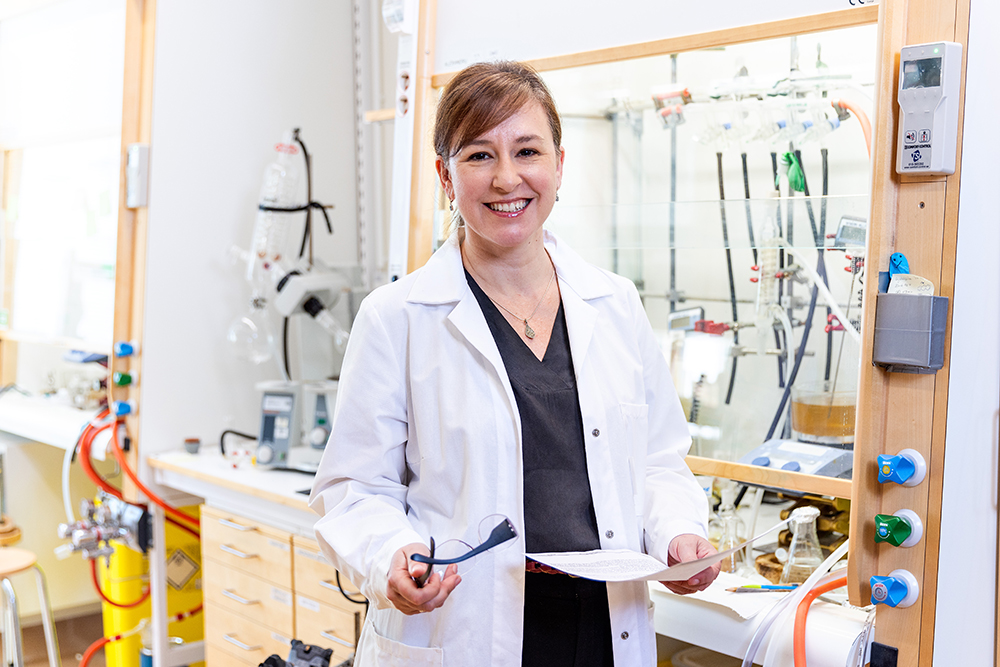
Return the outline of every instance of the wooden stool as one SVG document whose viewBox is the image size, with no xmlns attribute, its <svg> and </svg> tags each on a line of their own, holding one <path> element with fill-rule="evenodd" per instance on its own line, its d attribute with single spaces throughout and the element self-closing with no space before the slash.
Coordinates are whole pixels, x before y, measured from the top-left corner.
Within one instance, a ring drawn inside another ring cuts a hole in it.
<svg viewBox="0 0 1000 667">
<path fill-rule="evenodd" d="M 0 551 L 0 614 L 2 621 L 4 664 L 19 667 L 24 666 L 20 620 L 15 593 L 8 577 L 34 568 L 36 579 L 46 645 L 50 667 L 60 667 L 61 663 L 54 622 L 44 575 L 37 563 L 36 555 L 30 551 L 13 547 L 2 547 Z"/>
</svg>

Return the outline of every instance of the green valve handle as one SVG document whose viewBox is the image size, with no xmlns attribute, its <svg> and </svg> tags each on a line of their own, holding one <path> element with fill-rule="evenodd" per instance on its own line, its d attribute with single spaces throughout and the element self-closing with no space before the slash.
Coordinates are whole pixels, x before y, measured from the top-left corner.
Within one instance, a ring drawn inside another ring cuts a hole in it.
<svg viewBox="0 0 1000 667">
<path fill-rule="evenodd" d="M 892 515 L 880 514 L 875 516 L 875 543 L 886 542 L 897 547 L 911 547 L 918 543 L 922 536 L 922 523 L 917 515 L 911 511 L 905 509 L 899 511 Z"/>
</svg>

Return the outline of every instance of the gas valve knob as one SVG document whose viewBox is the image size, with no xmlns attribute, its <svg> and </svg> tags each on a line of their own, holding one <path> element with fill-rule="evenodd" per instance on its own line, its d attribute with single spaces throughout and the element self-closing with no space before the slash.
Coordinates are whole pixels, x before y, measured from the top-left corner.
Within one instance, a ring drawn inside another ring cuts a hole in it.
<svg viewBox="0 0 1000 667">
<path fill-rule="evenodd" d="M 870 578 L 872 604 L 883 604 L 893 607 L 909 607 L 914 603 L 919 595 L 919 585 L 915 577 L 908 570 L 898 569 L 893 571 L 887 577 L 875 576 Z"/>
<path fill-rule="evenodd" d="M 886 542 L 897 547 L 912 547 L 919 542 L 922 536 L 922 523 L 918 515 L 911 510 L 903 509 L 892 515 L 879 514 L 875 516 L 875 543 Z"/>
<path fill-rule="evenodd" d="M 879 483 L 893 482 L 909 487 L 916 486 L 926 477 L 926 462 L 920 453 L 911 449 L 903 449 L 896 456 L 878 455 L 878 479 Z"/>
</svg>

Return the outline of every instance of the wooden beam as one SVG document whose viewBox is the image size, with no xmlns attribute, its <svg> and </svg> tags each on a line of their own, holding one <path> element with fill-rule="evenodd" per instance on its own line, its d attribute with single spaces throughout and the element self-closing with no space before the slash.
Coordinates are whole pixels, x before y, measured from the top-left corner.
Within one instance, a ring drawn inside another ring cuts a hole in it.
<svg viewBox="0 0 1000 667">
<path fill-rule="evenodd" d="M 13 233 L 13 227 L 17 221 L 17 214 L 23 153 L 21 149 L 3 151 L 2 178 L 2 198 L 0 204 L 4 217 L 3 232 L 3 290 L 0 306 L 6 311 L 8 319 L 7 327 L 13 326 L 12 318 L 13 292 L 19 242 Z M 16 382 L 18 349 L 17 341 L 9 340 L 0 340 L 0 383 L 4 386 Z"/>
<path fill-rule="evenodd" d="M 943 481 L 951 312 L 948 317 L 944 368 L 932 375 L 917 376 L 886 372 L 871 365 L 877 292 L 868 288 L 863 303 L 863 344 L 855 447 L 854 492 L 851 514 L 851 552 L 849 560 L 849 591 L 854 604 L 866 604 L 870 596 L 869 577 L 900 569 L 909 570 L 920 581 L 920 596 L 914 606 L 880 612 L 875 640 L 899 649 L 899 667 L 929 666 L 932 661 Z M 896 100 L 900 48 L 904 45 L 938 40 L 967 42 L 968 0 L 884 0 L 880 3 L 879 42 L 880 65 L 875 94 L 876 99 L 871 206 L 867 259 L 868 285 L 874 285 L 877 272 L 888 268 L 889 254 L 898 251 L 906 254 L 912 271 L 933 281 L 939 295 L 953 297 L 960 159 L 954 176 L 900 177 L 895 171 L 898 108 Z M 874 543 L 874 514 L 894 512 L 907 507 L 922 517 L 925 529 L 923 540 L 912 548 L 902 549 Z M 928 479 L 914 487 L 877 483 L 876 457 L 880 454 L 895 454 L 905 447 L 921 452 L 928 465 Z"/>
<path fill-rule="evenodd" d="M 694 474 L 726 478 L 754 485 L 842 498 L 851 498 L 852 490 L 852 480 L 825 477 L 772 469 L 696 456 L 687 456 L 685 461 Z"/>
<path fill-rule="evenodd" d="M 364 112 L 363 119 L 365 124 L 370 124 L 394 120 L 396 112 L 395 108 L 389 108 L 387 109 L 371 110 Z"/>
<path fill-rule="evenodd" d="M 878 8 L 875 4 L 806 16 L 658 40 L 524 61 L 539 71 L 547 71 L 698 50 L 716 47 L 832 30 L 875 23 L 878 19 Z M 432 85 L 436 88 L 444 87 L 458 72 L 434 74 Z"/>
<path fill-rule="evenodd" d="M 410 220 L 407 269 L 411 272 L 422 266 L 433 252 L 433 199 L 436 176 L 431 136 L 436 104 L 436 95 L 431 83 L 434 61 L 434 44 L 437 0 L 420 0 L 417 36 L 417 52 L 413 82 L 414 96 L 413 103 L 414 123 L 410 197 Z"/>
<path fill-rule="evenodd" d="M 125 169 L 127 145 L 133 143 L 149 144 L 151 133 L 153 54 L 155 28 L 156 0 L 126 0 L 125 35 L 125 54 L 123 80 L 122 137 L 120 171 L 119 206 L 115 285 L 115 309 L 113 335 L 115 341 L 141 341 L 145 278 L 147 208 L 130 209 L 126 207 Z M 127 455 L 132 468 L 138 471 L 138 445 L 139 417 L 134 415 L 126 419 L 126 427 L 133 445 Z M 135 375 L 141 375 L 141 346 L 140 353 L 128 359 L 111 359 L 108 371 L 130 371 Z M 109 380 L 109 396 L 114 400 L 139 399 L 139 387 L 114 388 Z M 123 495 L 130 501 L 138 500 L 137 490 L 127 478 L 123 485 Z"/>
</svg>

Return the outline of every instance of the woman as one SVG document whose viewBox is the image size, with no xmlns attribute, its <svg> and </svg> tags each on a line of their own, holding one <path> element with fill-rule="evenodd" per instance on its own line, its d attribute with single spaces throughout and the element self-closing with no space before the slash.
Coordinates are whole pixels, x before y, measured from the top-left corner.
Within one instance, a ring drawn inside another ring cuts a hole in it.
<svg viewBox="0 0 1000 667">
<path fill-rule="evenodd" d="M 670 564 L 709 555 L 713 550 L 705 538 L 706 497 L 682 461 L 691 440 L 670 376 L 632 283 L 588 264 L 542 227 L 557 198 L 564 163 L 559 119 L 549 92 L 534 71 L 515 63 L 477 64 L 456 75 L 440 100 L 435 130 L 436 168 L 460 225 L 423 268 L 370 294 L 357 315 L 343 368 L 333 429 L 309 503 L 321 516 L 315 530 L 326 555 L 372 602 L 357 652 L 357 665 L 655 665 L 652 611 L 644 582 L 608 584 L 569 577 L 524 558 L 525 553 L 606 548 L 644 551 Z M 515 545 L 481 554 L 469 573 L 437 568 L 421 588 L 425 567 L 410 556 L 429 553 L 430 542 L 457 539 L 478 545 L 480 521 L 497 514 L 506 515 L 519 534 Z M 669 587 L 681 594 L 703 589 L 716 577 L 718 566 Z"/>
</svg>

